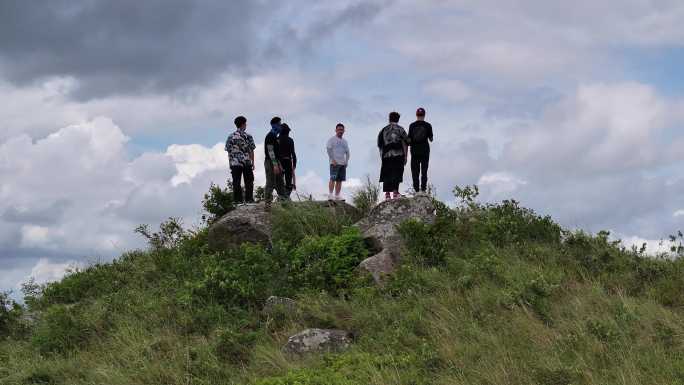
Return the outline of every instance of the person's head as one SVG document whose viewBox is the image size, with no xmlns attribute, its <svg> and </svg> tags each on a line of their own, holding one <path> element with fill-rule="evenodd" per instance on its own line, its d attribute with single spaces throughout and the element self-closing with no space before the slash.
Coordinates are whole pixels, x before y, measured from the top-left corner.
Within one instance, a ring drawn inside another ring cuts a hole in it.
<svg viewBox="0 0 684 385">
<path fill-rule="evenodd" d="M 417 120 L 424 120 L 425 118 L 426 113 L 424 108 L 421 107 L 417 109 L 416 114 Z"/>
<path fill-rule="evenodd" d="M 272 129 L 272 133 L 273 131 L 276 135 L 277 134 L 280 132 L 281 128 L 281 118 L 276 116 L 277 117 L 273 117 L 270 122 Z"/>
<path fill-rule="evenodd" d="M 291 130 L 288 124 L 284 123 L 281 123 L 281 127 L 280 134 L 282 136 L 288 136 Z"/>
<path fill-rule="evenodd" d="M 341 138 L 343 135 L 345 131 L 345 127 L 342 123 L 338 123 L 335 128 L 335 132 L 337 137 Z"/>
<path fill-rule="evenodd" d="M 234 123 L 237 128 L 241 129 L 245 129 L 246 127 L 247 119 L 243 116 L 239 116 L 235 118 Z"/>
<path fill-rule="evenodd" d="M 394 111 L 389 114 L 389 122 L 392 123 L 398 123 L 400 118 L 400 114 L 398 112 Z"/>
</svg>

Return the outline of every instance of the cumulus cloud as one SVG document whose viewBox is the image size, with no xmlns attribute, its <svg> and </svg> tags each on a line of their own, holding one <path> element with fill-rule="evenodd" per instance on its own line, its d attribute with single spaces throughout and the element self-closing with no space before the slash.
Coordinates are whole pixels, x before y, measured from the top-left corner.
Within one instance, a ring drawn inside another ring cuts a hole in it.
<svg viewBox="0 0 684 385">
<path fill-rule="evenodd" d="M 80 124 L 64 127 L 35 142 L 23 134 L 0 143 L 0 178 L 3 182 L 0 194 L 0 265 L 5 272 L 22 262 L 22 269 L 12 279 L 25 279 L 29 268 L 37 279 L 57 279 L 63 274 L 67 266 L 92 260 L 109 259 L 126 250 L 143 246 L 141 240 L 132 231 L 138 224 L 147 223 L 153 226 L 171 216 L 183 218 L 186 226 L 197 225 L 200 217 L 200 200 L 212 182 L 224 186 L 228 177 L 228 160 L 222 142 L 210 147 L 195 144 L 170 146 L 163 152 L 151 151 L 132 157 L 127 150 L 128 138 L 111 119 L 100 117 Z M 298 189 L 302 196 L 320 196 L 326 187 L 325 179 L 312 171 L 303 171 L 298 179 Z M 256 152 L 255 182 L 259 185 L 264 184 L 263 158 L 263 144 L 258 144 Z M 12 282 L 11 288 L 19 282 Z"/>
</svg>

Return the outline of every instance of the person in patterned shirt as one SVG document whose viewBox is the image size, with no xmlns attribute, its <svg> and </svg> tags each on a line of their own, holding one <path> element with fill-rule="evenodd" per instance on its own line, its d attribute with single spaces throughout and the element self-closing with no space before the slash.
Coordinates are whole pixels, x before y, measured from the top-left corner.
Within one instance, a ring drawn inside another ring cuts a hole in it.
<svg viewBox="0 0 684 385">
<path fill-rule="evenodd" d="M 247 120 L 244 116 L 238 116 L 234 121 L 236 127 L 236 131 L 230 134 L 226 142 L 225 149 L 228 153 L 233 186 L 233 197 L 235 204 L 246 203 L 254 203 L 253 193 L 254 179 L 254 150 L 256 147 L 252 136 L 246 132 Z M 241 182 L 244 177 L 244 198 Z"/>
</svg>

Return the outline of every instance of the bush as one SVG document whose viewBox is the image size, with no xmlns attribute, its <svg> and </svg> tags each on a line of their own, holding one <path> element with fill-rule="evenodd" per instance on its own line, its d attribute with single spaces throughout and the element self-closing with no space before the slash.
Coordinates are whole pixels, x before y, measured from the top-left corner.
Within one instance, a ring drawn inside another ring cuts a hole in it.
<svg viewBox="0 0 684 385">
<path fill-rule="evenodd" d="M 291 247 L 297 246 L 306 236 L 320 236 L 340 234 L 345 227 L 353 224 L 355 218 L 349 215 L 345 215 L 336 212 L 328 208 L 312 202 L 301 202 L 294 205 L 285 205 L 273 207 L 272 212 L 272 235 L 274 242 L 282 242 Z"/>
<path fill-rule="evenodd" d="M 362 212 L 364 216 L 368 214 L 371 210 L 377 203 L 380 193 L 380 188 L 378 184 L 372 182 L 369 176 L 366 176 L 366 180 L 364 183 L 364 185 L 355 191 L 352 196 L 352 201 L 355 207 L 356 207 Z"/>
<path fill-rule="evenodd" d="M 42 353 L 64 353 L 77 347 L 85 345 L 93 329 L 85 321 L 81 313 L 74 310 L 74 308 L 63 305 L 54 305 L 49 308 L 43 313 L 35 331 L 32 340 L 33 345 Z"/>
<path fill-rule="evenodd" d="M 195 295 L 215 300 L 226 305 L 242 305 L 252 306 L 262 302 L 278 288 L 283 288 L 284 268 L 283 263 L 279 260 L 277 251 L 271 255 L 262 246 L 247 244 L 243 244 L 240 248 L 228 253 L 217 254 L 209 260 L 202 279 L 195 289 Z"/>
<path fill-rule="evenodd" d="M 212 183 L 210 184 L 209 191 L 205 193 L 202 202 L 202 206 L 204 210 L 204 214 L 202 216 L 202 220 L 206 223 L 210 225 L 217 220 L 235 208 L 235 202 L 233 202 L 232 182 L 228 179 L 226 188 L 222 188 Z"/>
<path fill-rule="evenodd" d="M 216 354 L 220 359 L 225 360 L 233 364 L 237 364 L 244 363 L 249 360 L 252 349 L 256 341 L 257 333 L 253 331 L 232 327 L 234 328 L 221 328 L 217 330 L 214 340 L 214 350 Z"/>
<path fill-rule="evenodd" d="M 9 293 L 4 292 L 0 292 L 0 341 L 5 337 L 12 336 L 17 336 L 22 333 L 24 328 L 22 324 L 21 319 L 23 312 L 23 308 L 14 301 L 9 298 Z"/>
<path fill-rule="evenodd" d="M 294 252 L 290 263 L 289 278 L 292 285 L 338 293 L 350 287 L 356 275 L 355 270 L 360 262 L 367 257 L 368 251 L 359 230 L 355 228 L 345 228 L 340 236 L 327 235 L 318 237 L 310 235 L 304 239 Z"/>
</svg>

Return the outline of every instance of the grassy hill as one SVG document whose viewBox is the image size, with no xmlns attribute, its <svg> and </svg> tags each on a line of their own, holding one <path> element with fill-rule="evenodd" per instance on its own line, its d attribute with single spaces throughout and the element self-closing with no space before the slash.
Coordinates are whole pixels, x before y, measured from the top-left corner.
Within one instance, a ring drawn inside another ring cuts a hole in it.
<svg viewBox="0 0 684 385">
<path fill-rule="evenodd" d="M 111 263 L 91 266 L 46 286 L 26 285 L 26 307 L 13 306 L 4 296 L 0 312 L 0 384 L 256 384 L 260 385 L 309 384 L 684 384 L 684 261 L 646 256 L 642 250 L 623 249 L 603 232 L 595 235 L 566 231 L 547 217 L 541 217 L 511 201 L 485 205 L 472 202 L 472 191 L 457 189 L 464 203 L 456 210 L 440 205 L 438 220 L 433 226 L 410 222 L 401 225 L 407 256 L 398 272 L 382 287 L 376 287 L 368 277 L 359 277 L 354 267 L 369 254 L 359 233 L 344 220 L 316 207 L 274 209 L 274 246 L 272 250 L 246 245 L 231 252 L 213 253 L 206 247 L 206 229 L 184 231 L 172 220 L 156 233 L 140 229 L 150 240 L 150 250 L 129 252 Z M 338 328 L 354 333 L 354 345 L 345 352 L 292 357 L 280 350 L 289 336 L 309 327 Z M 297 299 L 298 309 L 265 314 L 261 307 L 269 295 L 287 296 Z"/>
</svg>

